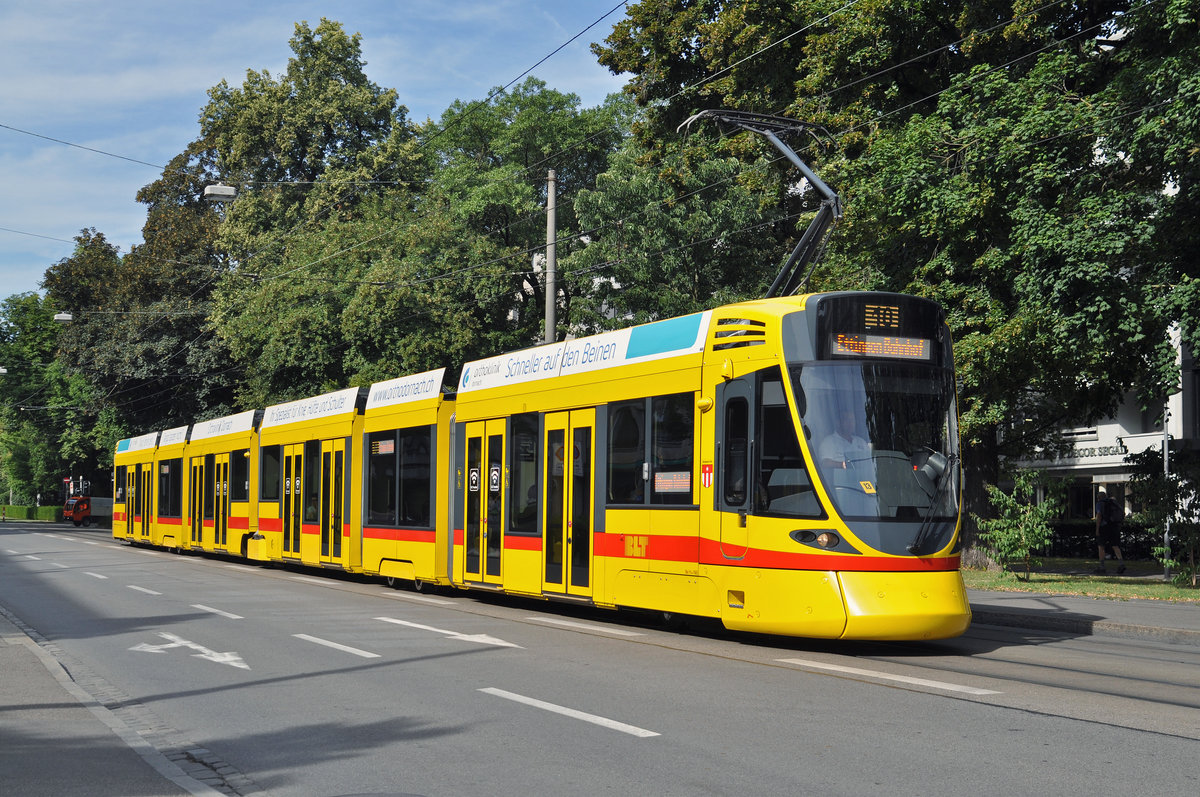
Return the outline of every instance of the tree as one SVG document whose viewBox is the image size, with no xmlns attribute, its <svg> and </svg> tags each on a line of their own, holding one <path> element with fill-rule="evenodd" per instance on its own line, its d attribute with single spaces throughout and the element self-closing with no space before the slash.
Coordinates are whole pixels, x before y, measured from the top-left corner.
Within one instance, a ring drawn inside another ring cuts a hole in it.
<svg viewBox="0 0 1200 797">
<path fill-rule="evenodd" d="M 483 356 L 541 341 L 545 285 L 528 265 L 545 249 L 547 172 L 556 170 L 557 258 L 564 262 L 585 245 L 590 230 L 580 230 L 575 207 L 576 196 L 595 182 L 624 136 L 631 110 L 628 103 L 613 97 L 595 109 L 583 109 L 578 95 L 560 93 L 536 78 L 531 78 L 489 102 L 453 103 L 429 137 L 443 165 L 434 175 L 421 213 L 447 216 L 446 225 L 462 227 L 471 240 L 471 268 L 466 277 L 474 285 L 476 326 L 481 336 L 474 351 Z M 575 286 L 568 281 L 560 285 L 559 336 L 569 327 Z"/>
<path fill-rule="evenodd" d="M 1051 521 L 1061 513 L 1061 503 L 1055 496 L 1039 502 L 1035 500 L 1039 474 L 1031 471 L 1021 471 L 1014 475 L 1015 484 L 1011 495 L 988 483 L 987 490 L 996 516 L 990 519 L 975 517 L 980 529 L 979 539 L 989 549 L 1004 568 L 1013 569 L 1019 580 L 1029 581 L 1031 568 L 1040 564 L 1035 553 L 1049 544 L 1053 536 Z M 1014 568 L 1016 564 L 1024 571 L 1024 577 Z"/>
<path fill-rule="evenodd" d="M 82 378 L 67 376 L 55 355 L 62 332 L 53 320 L 52 304 L 33 293 L 12 295 L 0 303 L 0 356 L 7 372 L 0 379 L 0 447 L 6 453 L 2 463 L 4 479 L 14 501 L 32 505 L 39 494 L 47 504 L 60 494 L 63 476 L 75 474 L 94 479 L 102 477 L 95 463 L 104 461 L 103 443 L 92 436 L 96 412 L 90 387 Z"/>
<path fill-rule="evenodd" d="M 1176 377 L 1166 330 L 1181 314 L 1195 337 L 1188 303 L 1196 297 L 1195 264 L 1196 158 L 1197 110 L 1189 98 L 1199 51 L 1195 16 L 1176 0 L 1151 7 L 1124 2 L 1026 7 L 1015 3 L 834 2 L 737 4 L 644 0 L 597 52 L 604 65 L 634 73 L 629 90 L 650 107 L 640 137 L 650 143 L 701 103 L 750 110 L 770 110 L 829 126 L 838 146 L 821 164 L 846 201 L 846 217 L 810 287 L 900 290 L 938 299 L 947 308 L 961 379 L 962 432 L 968 486 L 997 481 L 1001 456 L 1016 456 L 1053 444 L 1057 428 L 1085 423 L 1112 411 L 1125 393 L 1137 387 L 1144 400 L 1167 393 Z M 979 489 L 967 496 L 967 505 L 983 512 L 987 500 Z M 775 193 L 781 215 L 787 215 L 783 192 Z"/>
<path fill-rule="evenodd" d="M 211 321 L 218 340 L 248 377 L 236 396 L 241 405 L 262 405 L 346 384 L 348 371 L 343 359 L 346 348 L 340 333 L 340 314 L 352 295 L 363 265 L 338 247 L 355 245 L 352 229 L 361 219 L 360 204 L 391 191 L 404 197 L 409 183 L 420 183 L 428 166 L 412 145 L 413 131 L 394 90 L 379 88 L 365 74 L 359 35 L 348 36 L 338 23 L 323 19 L 315 30 L 300 22 L 290 43 L 294 55 L 278 80 L 265 72 L 249 72 L 240 89 L 221 82 L 209 92 L 210 101 L 201 114 L 201 135 L 197 142 L 225 179 L 243 187 L 221 221 L 218 244 L 230 267 L 215 291 Z"/>
<path fill-rule="evenodd" d="M 574 318 L 577 333 L 589 332 L 696 312 L 723 303 L 760 297 L 778 270 L 778 243 L 753 183 L 762 177 L 733 157 L 696 156 L 694 152 L 676 147 L 664 150 L 656 167 L 645 162 L 646 152 L 635 140 L 629 140 L 593 189 L 582 191 L 575 205 L 583 228 L 587 230 L 590 244 L 565 260 L 565 277 L 579 298 Z"/>
<path fill-rule="evenodd" d="M 314 30 L 301 21 L 289 43 L 293 53 L 285 72 L 276 79 L 267 72 L 248 71 L 242 87 L 232 89 L 224 80 L 209 91 L 209 102 L 200 114 L 201 139 L 224 178 L 246 188 L 229 209 L 221 229 L 221 247 L 246 271 L 265 274 L 282 251 L 293 228 L 337 212 L 345 212 L 375 185 L 408 179 L 400 164 L 385 166 L 379 159 L 410 138 L 406 108 L 398 102 L 396 90 L 381 88 L 366 77 L 359 34 L 347 35 L 340 24 L 323 18 Z M 373 152 L 384 143 L 391 145 L 386 152 Z"/>
<path fill-rule="evenodd" d="M 1142 507 L 1139 516 L 1149 527 L 1157 529 L 1160 535 L 1164 533 L 1169 521 L 1172 545 L 1155 548 L 1155 556 L 1168 568 L 1174 570 L 1176 584 L 1189 583 L 1194 589 L 1200 581 L 1200 568 L 1197 561 L 1200 549 L 1200 453 L 1190 447 L 1170 452 L 1170 473 L 1164 473 L 1161 449 L 1148 449 L 1127 455 L 1124 462 L 1131 467 L 1129 484 L 1133 500 Z"/>
<path fill-rule="evenodd" d="M 614 98 L 594 110 L 581 108 L 579 97 L 548 88 L 544 82 L 531 78 L 490 102 L 454 102 L 437 124 L 421 131 L 419 137 L 437 164 L 408 216 L 394 212 L 390 231 L 383 217 L 371 231 L 373 248 L 385 250 L 374 257 L 342 319 L 349 359 L 358 369 L 355 380 L 370 380 L 444 366 L 453 374 L 466 361 L 534 344 L 542 339 L 545 292 L 539 270 L 530 266 L 544 253 L 547 170 L 556 170 L 557 248 L 560 265 L 585 246 L 587 231 L 581 231 L 575 206 L 577 196 L 604 170 L 627 125 L 628 104 Z M 558 292 L 559 335 L 572 328 L 578 286 L 564 279 Z"/>
</svg>

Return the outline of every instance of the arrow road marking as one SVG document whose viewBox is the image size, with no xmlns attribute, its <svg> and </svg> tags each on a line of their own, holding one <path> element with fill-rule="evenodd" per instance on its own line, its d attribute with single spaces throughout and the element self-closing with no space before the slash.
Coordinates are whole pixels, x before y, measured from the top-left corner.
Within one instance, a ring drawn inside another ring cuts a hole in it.
<svg viewBox="0 0 1200 797">
<path fill-rule="evenodd" d="M 248 670 L 251 669 L 236 652 L 216 652 L 196 643 L 167 632 L 157 632 L 158 636 L 169 641 L 164 644 L 155 645 L 144 643 L 128 648 L 133 651 L 153 653 L 163 653 L 169 649 L 181 647 L 199 651 L 192 656 Z"/>
<path fill-rule="evenodd" d="M 503 647 L 518 648 L 522 646 L 484 634 L 469 635 L 393 618 L 383 617 L 377 617 L 376 620 L 427 631 L 439 634 L 451 639 Z"/>
</svg>

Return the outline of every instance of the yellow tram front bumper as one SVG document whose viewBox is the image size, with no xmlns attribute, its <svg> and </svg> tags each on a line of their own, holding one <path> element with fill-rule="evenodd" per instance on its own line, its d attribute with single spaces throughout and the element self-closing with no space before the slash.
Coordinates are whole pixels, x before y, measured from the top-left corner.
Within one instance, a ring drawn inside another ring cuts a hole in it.
<svg viewBox="0 0 1200 797">
<path fill-rule="evenodd" d="M 964 583 L 958 570 L 914 572 L 840 572 L 838 576 L 846 610 L 846 626 L 841 638 L 871 640 L 913 640 L 950 638 L 962 634 L 971 623 L 971 611 Z"/>
</svg>

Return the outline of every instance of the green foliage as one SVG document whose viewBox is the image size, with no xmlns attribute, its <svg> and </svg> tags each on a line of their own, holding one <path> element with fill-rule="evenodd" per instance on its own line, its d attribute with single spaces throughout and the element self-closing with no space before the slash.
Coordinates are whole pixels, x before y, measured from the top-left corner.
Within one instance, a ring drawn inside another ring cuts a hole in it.
<svg viewBox="0 0 1200 797">
<path fill-rule="evenodd" d="M 779 269 L 778 244 L 769 234 L 771 212 L 763 210 L 760 193 L 745 183 L 762 175 L 761 163 L 757 174 L 732 157 L 695 157 L 694 153 L 671 150 L 656 167 L 648 168 L 643 159 L 648 154 L 631 139 L 591 190 L 582 191 L 575 205 L 583 228 L 591 230 L 589 245 L 565 260 L 564 273 L 576 298 L 572 317 L 580 333 L 692 313 L 724 303 L 762 296 Z"/>
<path fill-rule="evenodd" d="M 58 339 L 64 333 L 52 319 L 54 310 L 50 302 L 32 293 L 12 295 L 0 303 L 0 361 L 8 371 L 0 379 L 0 446 L 5 482 L 13 497 L 32 504 L 39 493 L 49 495 L 61 488 L 62 478 L 75 465 L 84 466 L 96 452 L 86 443 L 79 445 L 88 428 L 87 385 L 65 374 L 61 363 L 55 359 Z"/>
<path fill-rule="evenodd" d="M 1134 501 L 1141 506 L 1140 519 L 1155 529 L 1159 538 L 1163 537 L 1169 521 L 1171 546 L 1158 546 L 1154 551 L 1155 557 L 1171 570 L 1177 583 L 1188 582 L 1195 588 L 1199 578 L 1197 561 L 1200 556 L 1200 453 L 1188 445 L 1170 452 L 1169 472 L 1164 473 L 1162 450 L 1153 448 L 1127 455 L 1124 460 L 1130 467 L 1129 487 Z"/>
<path fill-rule="evenodd" d="M 844 197 L 846 213 L 809 288 L 901 290 L 937 299 L 946 307 L 958 361 L 968 507 L 987 513 L 983 483 L 997 481 L 1000 459 L 1054 446 L 1056 429 L 1102 417 L 1131 389 L 1146 402 L 1174 390 L 1178 372 L 1166 331 L 1179 321 L 1184 341 L 1200 351 L 1200 225 L 1200 23 L 1188 2 L 1068 4 L 903 0 L 720 3 L 713 0 L 641 0 L 594 50 L 601 64 L 630 77 L 626 94 L 593 109 L 533 78 L 487 102 L 455 101 L 436 123 L 411 124 L 399 90 L 380 87 L 368 79 L 359 39 L 331 20 L 297 25 L 283 74 L 249 71 L 239 87 L 222 82 L 209 91 L 196 140 L 138 197 L 148 208 L 143 244 L 122 255 L 94 230 L 82 231 L 74 254 L 46 271 L 46 306 L 24 299 L 0 310 L 16 332 L 0 341 L 7 360 L 44 366 L 3 381 L 5 472 L 15 490 L 44 486 L 76 462 L 104 463 L 119 437 L 352 384 L 360 384 L 529 345 L 541 339 L 547 168 L 558 178 L 559 337 L 675 315 L 761 294 L 811 218 L 811 197 L 797 186 L 794 170 L 756 135 L 722 135 L 713 125 L 678 134 L 675 126 L 701 107 L 780 113 L 828 126 L 833 139 L 801 147 L 803 157 Z M 218 178 L 239 186 L 238 200 L 219 209 L 200 200 L 203 187 Z M 74 311 L 77 321 L 62 335 L 48 320 L 49 308 Z M 44 411 L 14 409 L 31 396 Z"/>
<path fill-rule="evenodd" d="M 1053 535 L 1051 523 L 1061 512 L 1060 500 L 1052 496 L 1040 502 L 1035 501 L 1039 475 L 1030 471 L 1016 473 L 1014 489 L 1010 495 L 992 484 L 986 486 L 996 517 L 989 519 L 975 517 L 979 527 L 979 538 L 1001 564 L 1016 573 L 1019 580 L 1028 580 L 1031 568 L 1039 564 L 1034 554 L 1048 545 Z M 1021 565 L 1024 575 L 1015 570 L 1013 565 Z"/>
</svg>

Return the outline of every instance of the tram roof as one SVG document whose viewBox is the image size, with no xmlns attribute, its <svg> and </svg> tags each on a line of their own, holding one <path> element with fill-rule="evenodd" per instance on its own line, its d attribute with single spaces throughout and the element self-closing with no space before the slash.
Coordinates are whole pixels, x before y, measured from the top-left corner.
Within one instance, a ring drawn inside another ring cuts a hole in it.
<svg viewBox="0 0 1200 797">
<path fill-rule="evenodd" d="M 704 349 L 712 311 L 698 313 L 576 339 L 517 351 L 468 363 L 463 368 L 458 388 L 458 394 L 555 378 L 573 376 L 633 364 L 699 353 Z"/>
</svg>

